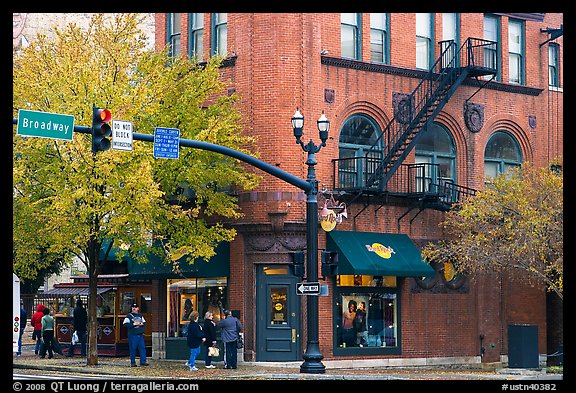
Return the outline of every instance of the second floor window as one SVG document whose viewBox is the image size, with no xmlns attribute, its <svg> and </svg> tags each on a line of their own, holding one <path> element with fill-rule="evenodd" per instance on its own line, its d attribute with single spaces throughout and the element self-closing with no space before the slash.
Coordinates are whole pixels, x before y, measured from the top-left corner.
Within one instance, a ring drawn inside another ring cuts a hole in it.
<svg viewBox="0 0 576 393">
<path fill-rule="evenodd" d="M 359 46 L 360 38 L 360 18 L 359 14 L 353 13 L 341 13 L 341 56 L 343 57 L 361 60 L 360 44 Z"/>
<path fill-rule="evenodd" d="M 387 29 L 387 14 L 383 13 L 372 13 L 370 16 L 370 60 L 374 62 L 384 63 L 388 63 L 388 40 Z"/>
<path fill-rule="evenodd" d="M 168 20 L 167 33 L 168 43 L 170 46 L 170 55 L 173 57 L 180 55 L 181 30 L 180 25 L 181 17 L 181 13 L 168 13 Z"/>
<path fill-rule="evenodd" d="M 518 21 L 510 20 L 509 25 L 509 83 L 522 84 L 523 82 L 523 52 L 524 42 L 523 44 L 522 22 Z"/>
<path fill-rule="evenodd" d="M 416 13 L 416 68 L 428 70 L 430 68 L 433 49 L 432 43 L 433 39 L 432 34 L 432 17 L 430 13 Z"/>
<path fill-rule="evenodd" d="M 202 60 L 203 56 L 203 48 L 204 26 L 204 14 L 200 13 L 191 13 L 190 16 L 190 38 L 189 42 L 190 46 L 190 57 L 197 57 L 198 60 Z"/>
<path fill-rule="evenodd" d="M 228 52 L 227 45 L 227 13 L 214 13 L 213 16 L 213 49 L 212 54 L 221 56 L 226 57 Z"/>
<path fill-rule="evenodd" d="M 551 43 L 548 48 L 548 56 L 549 86 L 559 87 L 559 44 Z"/>
</svg>

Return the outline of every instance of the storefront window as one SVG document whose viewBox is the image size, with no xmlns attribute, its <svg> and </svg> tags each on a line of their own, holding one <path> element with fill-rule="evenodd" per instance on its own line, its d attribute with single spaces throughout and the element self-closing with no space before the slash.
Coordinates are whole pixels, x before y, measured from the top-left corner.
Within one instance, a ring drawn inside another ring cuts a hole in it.
<svg viewBox="0 0 576 393">
<path fill-rule="evenodd" d="M 336 280 L 337 287 L 335 316 L 336 334 L 336 349 L 346 351 L 352 348 L 364 351 L 385 348 L 399 348 L 398 315 L 398 308 L 396 288 L 396 276 L 341 275 L 337 275 Z"/>
<path fill-rule="evenodd" d="M 168 337 L 172 337 L 185 336 L 190 322 L 190 315 L 192 311 L 199 311 L 201 323 L 205 314 L 208 310 L 212 312 L 216 323 L 224 317 L 223 312 L 227 306 L 226 297 L 227 299 L 227 280 L 224 276 L 220 278 L 212 278 L 172 279 L 168 280 L 167 287 L 168 316 L 167 325 Z"/>
</svg>

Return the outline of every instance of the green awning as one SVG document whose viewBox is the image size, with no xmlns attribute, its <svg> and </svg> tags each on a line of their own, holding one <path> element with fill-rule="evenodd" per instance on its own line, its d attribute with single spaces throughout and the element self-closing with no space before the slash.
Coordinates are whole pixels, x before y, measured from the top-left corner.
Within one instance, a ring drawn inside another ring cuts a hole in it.
<svg viewBox="0 0 576 393">
<path fill-rule="evenodd" d="M 127 268 L 130 279 L 145 279 L 190 278 L 196 277 L 200 278 L 215 277 L 225 277 L 229 276 L 230 246 L 228 242 L 223 242 L 218 245 L 215 250 L 216 254 L 208 261 L 201 259 L 194 260 L 192 264 L 186 263 L 183 257 L 179 262 L 180 268 L 179 273 L 172 270 L 171 264 L 164 264 L 160 257 L 154 254 L 150 254 L 146 263 L 139 263 L 127 255 L 123 258 L 127 261 Z M 108 258 L 110 260 L 116 258 L 116 250 L 112 249 Z"/>
<path fill-rule="evenodd" d="M 327 235 L 326 247 L 328 251 L 338 251 L 338 263 L 337 274 L 344 275 L 400 276 L 409 277 L 429 277 L 435 274 L 434 269 L 422 259 L 420 251 L 406 234 L 398 234 L 367 232 L 337 231 L 329 231 Z"/>
</svg>

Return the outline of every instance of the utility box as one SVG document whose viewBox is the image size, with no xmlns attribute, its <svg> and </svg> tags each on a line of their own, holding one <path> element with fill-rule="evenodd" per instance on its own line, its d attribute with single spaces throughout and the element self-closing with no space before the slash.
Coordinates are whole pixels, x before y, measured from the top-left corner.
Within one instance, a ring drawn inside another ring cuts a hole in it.
<svg viewBox="0 0 576 393">
<path fill-rule="evenodd" d="M 538 327 L 535 325 L 508 325 L 508 368 L 539 368 L 538 337 Z"/>
</svg>

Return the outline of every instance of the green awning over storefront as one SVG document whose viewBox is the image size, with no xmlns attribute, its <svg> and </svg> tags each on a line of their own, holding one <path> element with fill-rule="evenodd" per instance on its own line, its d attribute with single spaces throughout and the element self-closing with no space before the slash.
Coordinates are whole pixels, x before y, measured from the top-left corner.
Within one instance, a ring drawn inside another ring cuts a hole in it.
<svg viewBox="0 0 576 393">
<path fill-rule="evenodd" d="M 407 277 L 426 277 L 435 275 L 435 271 L 428 263 L 424 262 L 418 249 L 406 234 L 398 234 L 367 232 L 337 231 L 329 231 L 327 235 L 326 247 L 328 251 L 338 251 L 338 265 L 337 274 L 342 275 L 402 276 Z"/>
<path fill-rule="evenodd" d="M 229 277 L 230 243 L 224 242 L 218 245 L 215 250 L 216 254 L 208 261 L 201 259 L 197 259 L 191 264 L 185 262 L 183 257 L 179 262 L 180 272 L 173 271 L 171 264 L 164 264 L 160 258 L 154 254 L 150 254 L 147 263 L 139 263 L 128 256 L 124 258 L 127 263 L 127 268 L 130 279 L 143 279 L 147 280 L 154 279 L 183 278 L 191 278 L 196 277 L 200 278 L 217 277 Z M 116 258 L 116 254 L 113 249 L 107 259 L 112 260 Z M 103 251 L 100 256 L 103 257 Z"/>
</svg>

